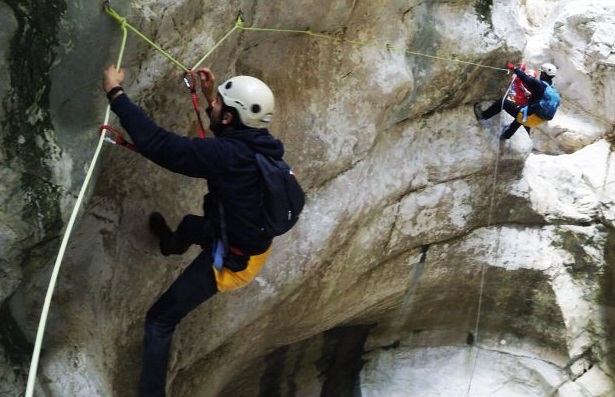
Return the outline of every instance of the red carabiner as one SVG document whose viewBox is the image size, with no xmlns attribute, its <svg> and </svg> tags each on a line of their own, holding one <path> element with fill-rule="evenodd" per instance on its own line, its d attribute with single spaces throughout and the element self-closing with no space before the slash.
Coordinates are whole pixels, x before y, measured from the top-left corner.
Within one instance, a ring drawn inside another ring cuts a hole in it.
<svg viewBox="0 0 615 397">
<path fill-rule="evenodd" d="M 125 140 L 120 132 L 109 125 L 101 125 L 98 131 L 99 135 L 102 135 L 104 132 L 104 141 L 109 142 L 107 143 L 115 144 L 126 147 L 128 149 L 133 151 L 138 152 L 138 151 L 135 145 Z"/>
</svg>

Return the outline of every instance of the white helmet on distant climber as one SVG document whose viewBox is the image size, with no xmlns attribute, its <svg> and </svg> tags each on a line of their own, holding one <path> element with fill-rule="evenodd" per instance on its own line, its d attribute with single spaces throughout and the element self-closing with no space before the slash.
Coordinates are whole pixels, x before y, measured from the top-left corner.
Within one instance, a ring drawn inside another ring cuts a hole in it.
<svg viewBox="0 0 615 397">
<path fill-rule="evenodd" d="M 256 128 L 265 127 L 272 119 L 274 108 L 274 96 L 271 90 L 265 83 L 258 79 L 250 76 L 237 76 L 229 79 L 218 87 L 218 91 L 222 97 L 224 104 L 237 110 L 242 123 L 246 126 Z"/>
<path fill-rule="evenodd" d="M 540 71 L 544 73 L 548 76 L 553 77 L 556 75 L 557 71 L 557 70 L 556 66 L 550 63 L 546 63 L 541 66 Z"/>
</svg>

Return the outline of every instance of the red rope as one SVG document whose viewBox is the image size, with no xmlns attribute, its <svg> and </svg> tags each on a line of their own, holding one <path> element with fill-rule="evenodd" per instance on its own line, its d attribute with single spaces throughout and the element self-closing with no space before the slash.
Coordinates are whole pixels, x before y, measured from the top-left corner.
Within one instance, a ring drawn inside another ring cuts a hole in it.
<svg viewBox="0 0 615 397">
<path fill-rule="evenodd" d="M 196 80 L 195 73 L 190 70 L 185 73 L 183 79 L 186 85 L 190 92 L 193 105 L 197 117 L 199 133 L 202 138 L 206 138 L 205 133 L 200 112 L 199 102 L 198 97 L 196 91 Z"/>
</svg>

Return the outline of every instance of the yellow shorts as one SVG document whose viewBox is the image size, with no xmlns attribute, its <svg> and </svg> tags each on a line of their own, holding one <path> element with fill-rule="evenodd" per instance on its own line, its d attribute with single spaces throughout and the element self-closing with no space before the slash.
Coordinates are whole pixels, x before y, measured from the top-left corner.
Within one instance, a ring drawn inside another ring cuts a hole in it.
<svg viewBox="0 0 615 397">
<path fill-rule="evenodd" d="M 544 121 L 536 115 L 534 114 L 527 116 L 527 118 L 525 122 L 523 120 L 523 113 L 519 112 L 517 116 L 516 121 L 522 125 L 531 128 L 533 128 L 543 123 Z"/>
<path fill-rule="evenodd" d="M 243 287 L 253 280 L 266 261 L 272 248 L 270 248 L 262 254 L 251 256 L 248 261 L 246 269 L 236 272 L 235 272 L 223 266 L 221 271 L 219 271 L 214 267 L 214 271 L 218 289 L 219 292 L 224 292 L 234 290 Z"/>
</svg>

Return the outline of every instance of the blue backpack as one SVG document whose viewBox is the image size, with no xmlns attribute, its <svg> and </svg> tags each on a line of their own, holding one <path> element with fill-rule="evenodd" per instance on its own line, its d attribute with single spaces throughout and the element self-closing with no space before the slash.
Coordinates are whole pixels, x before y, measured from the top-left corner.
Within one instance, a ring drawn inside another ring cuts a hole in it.
<svg viewBox="0 0 615 397">
<path fill-rule="evenodd" d="M 561 99 L 560 95 L 556 88 L 549 84 L 543 81 L 542 83 L 545 85 L 545 90 L 542 99 L 538 102 L 535 113 L 539 117 L 544 120 L 552 120 L 559 106 Z"/>
</svg>

